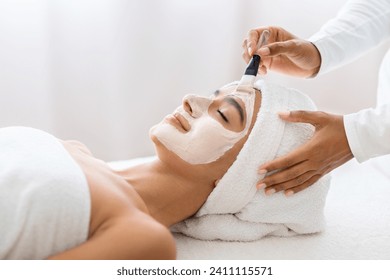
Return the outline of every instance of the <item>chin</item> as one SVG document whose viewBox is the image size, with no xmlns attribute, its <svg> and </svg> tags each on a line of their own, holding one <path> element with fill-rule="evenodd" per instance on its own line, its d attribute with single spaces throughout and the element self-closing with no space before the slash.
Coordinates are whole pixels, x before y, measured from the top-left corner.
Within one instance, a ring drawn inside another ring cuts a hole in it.
<svg viewBox="0 0 390 280">
<path fill-rule="evenodd" d="M 149 138 L 152 142 L 154 146 L 156 153 L 158 153 L 159 147 L 162 146 L 163 146 L 161 142 L 158 139 L 155 133 L 154 134 L 155 128 L 158 125 L 156 125 L 151 128 L 150 127 L 149 134 Z"/>
<path fill-rule="evenodd" d="M 155 151 L 156 156 L 163 162 L 164 162 L 170 165 L 176 166 L 176 168 L 183 168 L 185 165 L 187 168 L 191 165 L 182 159 L 176 154 L 168 149 L 158 138 L 156 134 L 157 133 L 158 135 L 158 128 L 159 124 L 158 124 L 154 126 L 149 130 L 149 137 L 153 143 Z"/>
<path fill-rule="evenodd" d="M 168 153 L 172 153 L 161 143 L 156 134 L 156 130 L 158 129 L 159 124 L 157 124 L 150 128 L 149 133 L 149 137 L 150 139 L 153 143 L 157 157 L 161 158 L 160 154 L 161 155 Z"/>
<path fill-rule="evenodd" d="M 161 125 L 161 123 L 160 123 L 153 126 L 149 129 L 149 136 L 150 140 L 154 143 L 155 147 L 157 144 L 162 145 L 158 138 L 158 134 L 160 133 Z"/>
</svg>

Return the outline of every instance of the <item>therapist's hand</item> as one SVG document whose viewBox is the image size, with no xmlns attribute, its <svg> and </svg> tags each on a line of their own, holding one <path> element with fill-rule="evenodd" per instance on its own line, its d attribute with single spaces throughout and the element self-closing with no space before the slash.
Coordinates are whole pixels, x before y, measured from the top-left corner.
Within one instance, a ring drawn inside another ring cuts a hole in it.
<svg viewBox="0 0 390 280">
<path fill-rule="evenodd" d="M 268 70 L 271 70 L 284 74 L 297 77 L 311 77 L 316 75 L 320 69 L 321 61 L 321 57 L 319 52 L 315 46 L 310 42 L 299 38 L 279 27 L 271 26 L 266 27 L 260 27 L 249 31 L 248 36 L 243 43 L 243 57 L 247 64 L 254 53 L 256 53 L 260 55 L 262 59 L 259 68 L 259 74 L 266 75 Z M 256 49 L 261 33 L 265 30 L 270 30 L 270 36 L 267 44 L 263 46 L 258 50 Z"/>
<path fill-rule="evenodd" d="M 256 185 L 258 189 L 264 188 L 266 194 L 282 191 L 287 195 L 291 195 L 305 189 L 317 181 L 319 178 L 353 158 L 346 136 L 343 121 L 343 116 L 328 114 L 329 113 L 310 111 L 292 111 L 279 114 L 283 120 L 291 122 L 300 122 L 312 124 L 315 128 L 315 132 L 310 140 L 290 153 L 265 164 L 259 168 L 259 173 L 270 172 L 280 170 L 271 175 L 267 176 Z"/>
</svg>

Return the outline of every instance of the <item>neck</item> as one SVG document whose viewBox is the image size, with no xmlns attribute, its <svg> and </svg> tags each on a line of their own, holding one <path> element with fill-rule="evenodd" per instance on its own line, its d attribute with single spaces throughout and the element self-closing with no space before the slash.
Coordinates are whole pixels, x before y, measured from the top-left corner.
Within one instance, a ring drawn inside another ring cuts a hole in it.
<svg viewBox="0 0 390 280">
<path fill-rule="evenodd" d="M 152 162 L 135 166 L 120 172 L 119 173 L 136 191 L 141 197 L 145 203 L 151 216 L 159 222 L 168 227 L 191 216 L 203 205 L 214 186 L 214 182 L 194 176 L 193 174 L 200 172 L 184 173 L 180 174 L 177 168 L 171 167 L 157 159 Z"/>
</svg>

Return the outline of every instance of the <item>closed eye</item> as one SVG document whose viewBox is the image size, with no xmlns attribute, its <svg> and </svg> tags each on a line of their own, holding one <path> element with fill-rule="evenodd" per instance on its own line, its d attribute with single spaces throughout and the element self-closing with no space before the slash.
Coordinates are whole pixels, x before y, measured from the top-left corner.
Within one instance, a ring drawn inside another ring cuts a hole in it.
<svg viewBox="0 0 390 280">
<path fill-rule="evenodd" d="M 229 123 L 229 121 L 223 113 L 219 110 L 217 110 L 217 111 L 225 122 L 228 123 Z"/>
</svg>

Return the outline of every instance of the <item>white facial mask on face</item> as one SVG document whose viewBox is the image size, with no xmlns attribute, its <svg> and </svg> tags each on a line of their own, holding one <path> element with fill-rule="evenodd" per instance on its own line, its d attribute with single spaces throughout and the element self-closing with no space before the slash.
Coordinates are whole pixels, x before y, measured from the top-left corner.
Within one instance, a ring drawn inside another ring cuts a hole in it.
<svg viewBox="0 0 390 280">
<path fill-rule="evenodd" d="M 255 95 L 254 90 L 250 93 L 244 92 L 234 92 L 230 94 L 241 99 L 245 105 L 246 115 L 246 121 L 245 128 L 240 132 L 235 132 L 227 129 L 218 121 L 209 115 L 208 111 L 213 100 L 205 97 L 190 95 L 187 99 L 191 107 L 192 111 L 191 115 L 186 112 L 182 106 L 175 111 L 183 116 L 188 121 L 191 128 L 188 132 L 184 133 L 180 131 L 169 123 L 163 122 L 153 128 L 151 131 L 166 148 L 173 152 L 185 161 L 191 164 L 206 164 L 215 161 L 222 156 L 229 150 L 242 138 L 246 135 L 249 129 L 251 123 L 254 107 Z"/>
</svg>

